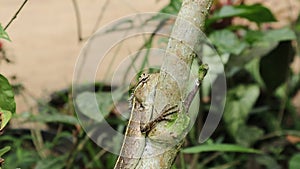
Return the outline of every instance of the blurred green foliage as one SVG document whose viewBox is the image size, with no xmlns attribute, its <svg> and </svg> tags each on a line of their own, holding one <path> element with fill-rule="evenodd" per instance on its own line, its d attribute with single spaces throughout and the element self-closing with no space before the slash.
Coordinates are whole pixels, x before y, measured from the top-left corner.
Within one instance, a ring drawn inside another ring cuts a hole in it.
<svg viewBox="0 0 300 169">
<path fill-rule="evenodd" d="M 292 99 L 300 88 L 300 75 L 291 70 L 290 65 L 299 50 L 294 42 L 299 41 L 300 29 L 300 19 L 291 26 L 278 29 L 263 29 L 264 24 L 277 21 L 269 9 L 261 5 L 252 5 L 222 6 L 211 13 L 207 19 L 206 28 L 207 36 L 221 56 L 228 56 L 224 61 L 228 89 L 223 119 L 213 136 L 206 142 L 199 145 L 197 139 L 201 122 L 203 123 L 209 111 L 209 101 L 202 101 L 198 119 L 199 124 L 194 126 L 186 139 L 184 147 L 174 165 L 172 169 L 179 168 L 183 169 L 219 168 L 238 169 L 242 168 L 257 169 L 264 168 L 268 169 L 283 168 L 295 169 L 300 167 L 299 161 L 300 137 L 300 114 L 292 103 Z M 48 130 L 34 129 L 9 129 L 0 138 L 0 143 L 11 147 L 10 151 L 4 155 L 5 159 L 4 168 L 34 168 L 39 169 L 46 168 L 51 169 L 70 168 L 74 169 L 93 168 L 101 168 L 106 169 L 113 168 L 116 156 L 103 150 L 90 140 L 77 121 L 69 90 L 56 92 L 58 96 L 55 103 L 40 103 L 38 115 L 28 112 L 15 118 L 21 118 L 28 122 L 39 122 L 48 126 Z M 123 118 L 111 113 L 113 109 L 111 94 L 99 89 L 97 96 L 105 99 L 98 99 L 99 106 L 102 110 L 107 121 L 120 131 L 124 130 L 126 122 Z M 96 107 L 89 107 L 88 91 L 76 99 L 80 110 L 89 118 Z M 181 0 L 170 0 L 170 3 L 160 11 L 164 13 L 177 14 L 180 8 Z M 243 18 L 257 25 L 257 30 L 249 26 L 233 24 L 232 19 L 237 17 Z M 0 26 L 0 36 L 8 37 Z M 209 89 L 203 88 L 201 92 L 209 95 Z M 6 152 L 7 148 L 0 150 L 0 154 Z M 101 118 L 93 117 L 101 122 Z M 287 138 L 294 138 L 297 142 Z"/>
<path fill-rule="evenodd" d="M 7 39 L 5 40 L 11 41 L 7 33 L 4 29 L 0 23 L 0 40 L 2 38 L 3 39 Z"/>
</svg>

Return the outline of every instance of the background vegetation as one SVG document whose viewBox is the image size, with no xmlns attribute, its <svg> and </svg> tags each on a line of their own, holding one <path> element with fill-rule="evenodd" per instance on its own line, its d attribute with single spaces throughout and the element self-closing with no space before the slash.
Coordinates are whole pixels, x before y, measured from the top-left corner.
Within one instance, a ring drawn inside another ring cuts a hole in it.
<svg viewBox="0 0 300 169">
<path fill-rule="evenodd" d="M 202 126 L 210 106 L 210 90 L 204 85 L 201 90 L 201 107 L 196 124 L 186 139 L 185 144 L 176 161 L 173 168 L 228 168 L 232 169 L 247 168 L 263 168 L 272 169 L 281 168 L 298 169 L 300 165 L 300 111 L 296 109 L 293 100 L 300 88 L 300 77 L 299 72 L 293 71 L 290 66 L 299 52 L 298 46 L 300 31 L 300 18 L 289 26 L 275 29 L 267 26 L 272 22 L 276 22 L 276 19 L 269 9 L 259 4 L 252 5 L 242 4 L 231 4 L 229 0 L 227 4 L 218 3 L 214 4 L 212 12 L 209 16 L 205 26 L 206 34 L 219 53 L 225 66 L 228 90 L 227 95 L 225 112 L 217 130 L 209 140 L 202 144 L 198 143 L 199 130 Z M 49 169 L 70 168 L 74 169 L 93 168 L 99 168 L 108 169 L 113 167 L 117 157 L 100 148 L 94 143 L 89 138 L 80 126 L 74 111 L 70 89 L 66 89 L 53 93 L 49 102 L 38 100 L 39 113 L 26 112 L 12 117 L 25 123 L 36 122 L 46 125 L 48 129 L 11 129 L 8 125 L 0 137 L 0 155 L 5 161 L 2 168 L 26 168 Z M 1 132 L 15 110 L 15 104 L 13 99 L 12 88 L 17 95 L 22 91 L 19 85 L 10 86 L 5 77 L 0 75 L 0 92 Z M 126 124 L 126 120 L 114 113 L 112 108 L 106 114 L 106 119 L 114 127 L 122 130 Z M 181 4 L 181 0 L 170 0 L 169 4 L 163 8 L 161 12 L 173 14 L 177 13 Z M 106 86 L 100 83 L 96 85 L 98 89 L 99 95 L 110 91 L 110 86 Z M 0 37 L 9 41 L 9 37 L 2 26 L 0 26 Z M 5 50 L 1 46 L 0 40 L 0 58 L 5 61 Z M 149 47 L 158 42 L 150 39 L 145 46 Z M 246 25 L 236 21 L 237 17 L 248 21 Z M 110 102 L 98 102 L 101 107 L 109 106 Z"/>
</svg>

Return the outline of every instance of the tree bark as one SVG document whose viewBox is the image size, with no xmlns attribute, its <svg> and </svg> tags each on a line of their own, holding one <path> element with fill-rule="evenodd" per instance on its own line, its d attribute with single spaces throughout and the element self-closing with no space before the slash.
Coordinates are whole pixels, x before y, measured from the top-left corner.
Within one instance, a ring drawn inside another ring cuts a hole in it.
<svg viewBox="0 0 300 169">
<path fill-rule="evenodd" d="M 161 109 L 167 104 L 173 105 L 184 99 L 187 93 L 187 88 L 186 86 L 189 79 L 191 64 L 194 58 L 194 53 L 199 55 L 200 53 L 199 49 L 203 35 L 202 31 L 205 23 L 206 16 L 209 10 L 213 0 L 183 0 L 182 6 L 177 17 L 177 18 L 170 37 L 164 58 L 163 64 L 161 68 L 158 89 L 163 89 L 157 91 L 157 98 L 156 100 L 160 103 L 156 103 L 156 107 L 162 106 Z M 167 102 L 161 104 L 160 95 L 168 97 L 162 100 Z M 175 90 L 177 94 L 173 94 Z"/>
<path fill-rule="evenodd" d="M 183 0 L 182 6 L 175 22 L 168 44 L 159 76 L 158 81 L 153 81 L 153 83 L 157 83 L 156 86 L 154 98 L 154 109 L 152 117 L 159 117 L 167 105 L 173 106 L 174 105 L 182 105 L 187 97 L 188 93 L 187 88 L 190 77 L 190 71 L 192 62 L 196 55 L 194 54 L 200 54 L 200 50 L 201 40 L 204 34 L 201 31 L 204 27 L 206 16 L 212 3 L 212 0 Z M 180 136 L 180 140 L 173 140 L 172 134 L 166 135 L 162 134 L 164 129 L 163 125 L 158 124 L 156 131 L 153 132 L 155 137 L 166 137 L 166 139 L 158 139 L 155 141 L 148 136 L 146 136 L 144 149 L 141 157 L 133 168 L 138 169 L 170 169 L 181 146 L 186 133 L 182 136 Z M 121 167 L 120 163 L 114 168 L 128 168 L 126 167 Z M 180 108 L 179 113 L 187 113 L 181 109 Z M 176 116 L 179 118 L 182 116 Z M 137 151 L 133 149 L 132 151 Z"/>
</svg>

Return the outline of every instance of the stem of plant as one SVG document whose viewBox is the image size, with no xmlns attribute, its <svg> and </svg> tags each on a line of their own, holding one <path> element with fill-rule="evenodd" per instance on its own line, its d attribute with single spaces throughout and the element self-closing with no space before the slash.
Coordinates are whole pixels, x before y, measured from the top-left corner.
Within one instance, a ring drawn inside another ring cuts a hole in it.
<svg viewBox="0 0 300 169">
<path fill-rule="evenodd" d="M 17 17 L 20 12 L 28 1 L 29 0 L 25 0 L 23 3 L 14 15 L 9 22 L 4 28 L 5 31 Z"/>
</svg>

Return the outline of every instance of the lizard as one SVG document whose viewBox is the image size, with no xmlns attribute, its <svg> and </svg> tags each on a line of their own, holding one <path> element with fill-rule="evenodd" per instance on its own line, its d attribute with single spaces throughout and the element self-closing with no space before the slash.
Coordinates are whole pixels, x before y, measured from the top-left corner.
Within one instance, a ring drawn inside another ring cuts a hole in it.
<svg viewBox="0 0 300 169">
<path fill-rule="evenodd" d="M 145 134 L 142 130 L 143 126 L 148 119 L 148 122 L 151 118 L 153 107 L 155 92 L 155 88 L 158 82 L 159 72 L 154 74 L 142 74 L 134 90 L 130 99 L 131 107 L 131 113 L 125 134 L 125 136 L 119 157 L 114 168 L 115 169 L 134 169 L 138 163 L 139 159 L 142 155 L 145 145 Z"/>
<path fill-rule="evenodd" d="M 193 99 L 196 94 L 201 83 L 208 70 L 208 66 L 206 64 L 202 64 L 199 69 L 198 78 L 194 87 L 183 102 L 179 105 L 166 105 L 161 111 L 159 117 L 152 117 L 154 110 L 155 112 L 154 104 L 154 100 L 156 92 L 156 87 L 159 80 L 159 73 L 149 74 L 144 74 L 142 75 L 133 92 L 132 97 L 130 100 L 132 105 L 131 114 L 120 154 L 114 169 L 133 169 L 149 167 L 149 163 L 154 162 L 159 162 L 148 157 L 157 149 L 153 148 L 154 143 L 159 145 L 156 147 L 161 147 L 160 144 L 163 144 L 167 146 L 172 145 L 176 142 L 180 141 L 186 135 L 190 120 L 188 114 L 188 110 Z M 165 147 L 161 148 L 163 149 L 158 148 L 158 151 L 163 151 Z M 147 157 L 147 158 L 143 159 L 143 157 Z"/>
</svg>

